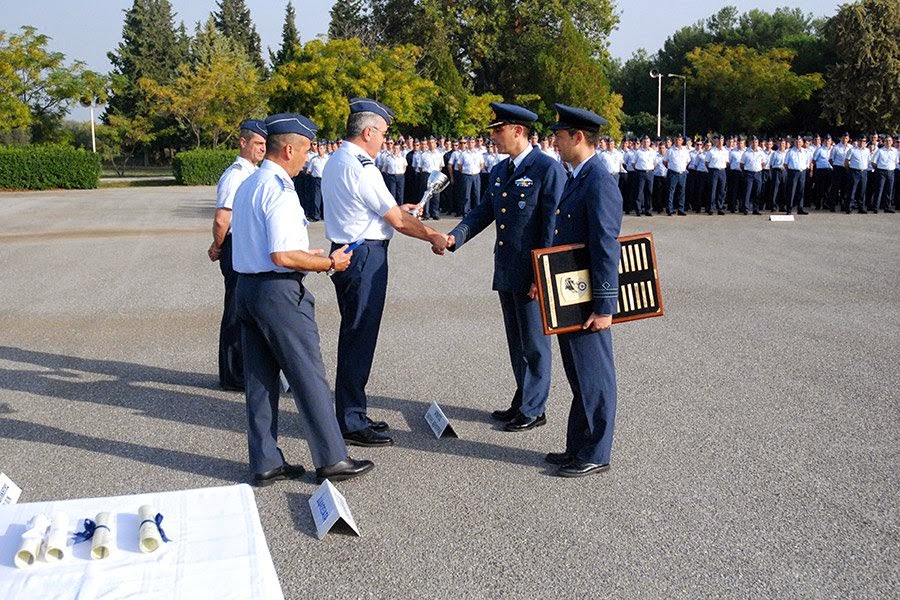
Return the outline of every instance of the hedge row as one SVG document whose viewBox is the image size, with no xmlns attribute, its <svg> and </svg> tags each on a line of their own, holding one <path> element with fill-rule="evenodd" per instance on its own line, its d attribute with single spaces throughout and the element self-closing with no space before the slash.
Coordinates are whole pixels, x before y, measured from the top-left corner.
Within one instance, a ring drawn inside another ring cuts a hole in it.
<svg viewBox="0 0 900 600">
<path fill-rule="evenodd" d="M 198 149 L 177 153 L 173 159 L 173 172 L 177 185 L 214 185 L 227 167 L 233 162 L 237 153 L 234 149 Z"/>
<path fill-rule="evenodd" d="M 89 189 L 98 187 L 101 170 L 101 161 L 100 156 L 82 149 L 77 149 L 65 146 L 49 145 L 45 146 L 11 147 L 0 147 L 0 189 L 16 189 L 41 190 L 62 188 L 67 189 Z"/>
</svg>

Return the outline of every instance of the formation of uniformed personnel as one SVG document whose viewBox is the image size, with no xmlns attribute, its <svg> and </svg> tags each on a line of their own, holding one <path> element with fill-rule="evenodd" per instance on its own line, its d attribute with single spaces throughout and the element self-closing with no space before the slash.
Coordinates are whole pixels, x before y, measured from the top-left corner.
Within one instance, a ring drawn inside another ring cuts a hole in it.
<svg viewBox="0 0 900 600">
<path fill-rule="evenodd" d="M 234 269 L 239 273 L 236 291 L 236 305 L 241 324 L 248 419 L 249 461 L 256 485 L 263 486 L 280 480 L 300 478 L 304 473 L 304 467 L 288 464 L 277 444 L 281 368 L 289 384 L 299 413 L 306 425 L 308 443 L 318 479 L 342 480 L 363 474 L 374 466 L 372 462 L 350 459 L 333 410 L 331 393 L 326 380 L 314 312 L 314 296 L 302 283 L 308 272 L 324 272 L 330 275 L 347 270 L 354 254 L 344 246 L 338 247 L 328 256 L 317 250 L 310 250 L 306 217 L 298 201 L 292 179 L 303 167 L 318 127 L 307 118 L 297 114 L 279 114 L 268 117 L 265 122 L 267 133 L 265 159 L 258 170 L 240 185 L 234 200 L 232 224 Z"/>
<path fill-rule="evenodd" d="M 543 334 L 539 305 L 528 295 L 534 282 L 530 250 L 551 246 L 558 201 L 565 181 L 565 173 L 559 162 L 542 153 L 529 142 L 530 133 L 537 119 L 536 114 L 520 106 L 495 102 L 490 104 L 496 119 L 489 127 L 492 140 L 499 152 L 509 155 L 492 169 L 482 201 L 449 234 L 448 247 L 454 252 L 493 223 L 496 231 L 493 288 L 499 295 L 511 365 L 517 387 L 509 407 L 492 413 L 492 417 L 505 422 L 506 431 L 523 431 L 545 424 L 545 408 L 549 391 L 551 363 L 550 339 Z"/>
<path fill-rule="evenodd" d="M 557 132 L 557 142 L 562 159 L 573 167 L 560 200 L 552 245 L 584 243 L 589 251 L 592 313 L 582 326 L 582 331 L 557 335 L 558 342 L 565 371 L 573 396 L 567 427 L 565 451 L 547 454 L 546 461 L 559 465 L 558 475 L 565 477 L 578 477 L 607 471 L 610 463 L 617 399 L 616 380 L 610 327 L 617 305 L 620 247 L 617 240 L 622 220 L 622 199 L 615 181 L 602 166 L 594 151 L 600 127 L 606 124 L 606 120 L 587 110 L 556 104 L 559 121 L 550 127 Z"/>
<path fill-rule="evenodd" d="M 259 120 L 246 120 L 239 125 L 239 153 L 235 160 L 220 177 L 217 184 L 216 207 L 212 232 L 213 240 L 207 254 L 212 262 L 219 261 L 220 270 L 223 276 L 225 290 L 223 312 L 220 326 L 218 356 L 219 385 L 226 390 L 235 391 L 244 390 L 243 358 L 241 348 L 240 323 L 236 313 L 234 292 L 237 282 L 237 274 L 232 267 L 232 249 L 231 226 L 233 203 L 236 191 L 242 182 L 255 172 L 265 153 L 267 132 L 264 122 Z"/>
<path fill-rule="evenodd" d="M 407 213 L 416 205 L 397 206 L 373 160 L 387 135 L 395 114 L 382 103 L 366 98 L 352 98 L 350 102 L 346 139 L 325 166 L 322 185 L 325 211 L 325 235 L 332 243 L 332 252 L 350 243 L 359 243 L 348 270 L 336 274 L 332 277 L 341 316 L 335 388 L 335 409 L 343 439 L 351 445 L 384 446 L 393 444 L 392 438 L 382 432 L 389 429 L 387 422 L 371 420 L 367 414 L 366 386 L 370 375 L 385 302 L 388 277 L 388 246 L 394 231 L 427 241 L 440 251 L 447 245 L 446 237 L 421 223 L 418 218 Z"/>
</svg>

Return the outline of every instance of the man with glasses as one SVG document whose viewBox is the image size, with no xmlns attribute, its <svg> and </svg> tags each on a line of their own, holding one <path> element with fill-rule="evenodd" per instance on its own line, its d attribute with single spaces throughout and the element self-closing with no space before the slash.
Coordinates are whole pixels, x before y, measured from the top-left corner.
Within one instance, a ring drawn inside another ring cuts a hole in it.
<svg viewBox="0 0 900 600">
<path fill-rule="evenodd" d="M 426 226 L 408 211 L 417 207 L 410 204 L 399 206 L 389 192 L 373 160 L 395 114 L 382 103 L 366 98 L 351 98 L 346 138 L 325 167 L 322 184 L 325 213 L 325 235 L 332 243 L 332 250 L 356 242 L 362 242 L 355 251 L 349 269 L 332 275 L 341 317 L 338 347 L 335 393 L 335 405 L 338 422 L 345 441 L 349 444 L 363 446 L 390 446 L 394 440 L 382 432 L 388 429 L 387 423 L 368 419 L 366 387 L 371 370 L 386 297 L 388 274 L 387 249 L 394 231 L 429 242 L 439 253 L 446 247 L 447 237 Z"/>
</svg>

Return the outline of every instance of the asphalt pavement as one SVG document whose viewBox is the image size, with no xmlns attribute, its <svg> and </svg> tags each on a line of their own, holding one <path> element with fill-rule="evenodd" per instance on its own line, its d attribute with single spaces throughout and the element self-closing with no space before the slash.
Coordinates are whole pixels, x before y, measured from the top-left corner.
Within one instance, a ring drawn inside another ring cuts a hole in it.
<svg viewBox="0 0 900 600">
<path fill-rule="evenodd" d="M 488 412 L 507 406 L 514 390 L 496 295 L 491 289 L 493 232 L 486 231 L 454 255 L 434 257 L 425 243 L 399 236 L 391 243 L 388 300 L 369 388 L 371 417 L 389 421 L 397 445 L 386 449 L 350 449 L 353 457 L 374 459 L 377 469 L 361 479 L 338 483 L 362 532 L 360 538 L 336 531 L 319 542 L 306 501 L 316 488 L 313 477 L 260 489 L 255 494 L 269 546 L 286 598 L 733 598 L 737 597 L 884 598 L 900 596 L 900 376 L 900 217 L 815 213 L 786 224 L 751 216 L 625 217 L 622 233 L 654 233 L 666 316 L 613 326 L 619 397 L 611 471 L 573 481 L 555 477 L 542 456 L 562 449 L 570 395 L 554 341 L 554 374 L 545 427 L 519 434 L 502 432 Z M 24 489 L 20 502 L 164 491 L 248 482 L 244 397 L 217 388 L 216 349 L 222 298 L 222 277 L 205 255 L 211 238 L 213 187 L 148 188 L 0 194 L 0 468 Z M 325 275 L 312 274 L 305 280 L 317 299 L 317 315 L 327 376 L 334 378 L 338 317 L 333 288 Z M 289 461 L 311 467 L 302 425 L 289 396 L 282 397 L 281 444 Z M 460 438 L 435 440 L 423 417 L 432 400 L 440 404 Z M 309 228 L 314 246 L 326 247 L 322 222 Z M 436 224 L 448 231 L 457 221 L 446 218 Z"/>
</svg>

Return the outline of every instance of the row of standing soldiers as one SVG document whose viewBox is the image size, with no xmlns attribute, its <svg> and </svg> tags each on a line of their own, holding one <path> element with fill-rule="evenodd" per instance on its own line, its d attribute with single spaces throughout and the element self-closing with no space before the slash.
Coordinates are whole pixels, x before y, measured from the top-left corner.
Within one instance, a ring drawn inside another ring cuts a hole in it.
<svg viewBox="0 0 900 600">
<path fill-rule="evenodd" d="M 895 136 L 861 135 L 852 141 L 846 132 L 836 144 L 829 135 L 786 138 L 767 138 L 713 135 L 707 138 L 625 139 L 618 145 L 609 137 L 601 138 L 596 151 L 606 169 L 618 179 L 626 213 L 649 216 L 656 213 L 684 215 L 688 212 L 761 214 L 763 210 L 805 213 L 807 208 L 832 211 L 894 212 L 894 201 L 900 194 L 900 178 L 894 177 L 900 155 L 894 146 Z M 398 204 L 418 202 L 424 193 L 429 174 L 436 169 L 448 175 L 451 185 L 427 204 L 423 218 L 439 219 L 441 215 L 465 216 L 480 200 L 490 169 L 505 158 L 490 141 L 472 137 L 455 140 L 432 137 L 422 139 L 387 139 L 375 161 Z M 294 181 L 303 206 L 311 222 L 322 219 L 321 172 L 331 153 L 340 145 L 340 140 L 315 142 L 304 170 Z M 542 140 L 535 135 L 530 139 L 537 150 L 559 160 L 552 135 Z"/>
</svg>

